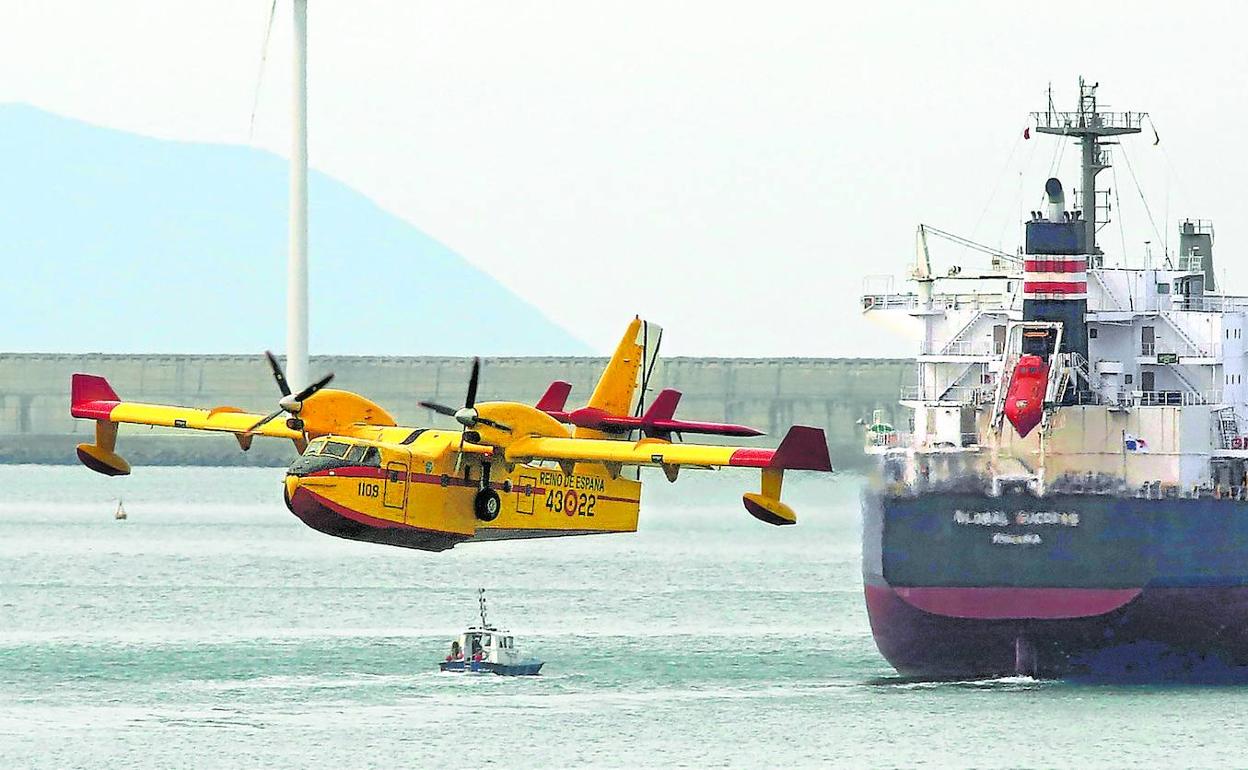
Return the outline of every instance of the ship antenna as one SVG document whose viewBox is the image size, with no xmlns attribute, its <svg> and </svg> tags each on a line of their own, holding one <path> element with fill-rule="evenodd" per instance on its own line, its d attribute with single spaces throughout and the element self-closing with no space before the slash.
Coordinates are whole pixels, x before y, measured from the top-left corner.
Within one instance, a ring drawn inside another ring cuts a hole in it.
<svg viewBox="0 0 1248 770">
<path fill-rule="evenodd" d="M 479 609 L 482 626 L 484 628 L 488 628 L 488 625 L 486 617 L 486 610 L 485 589 L 481 586 L 478 591 L 479 595 Z"/>
<path fill-rule="evenodd" d="M 1051 85 L 1048 111 L 1031 113 L 1037 125 L 1036 132 L 1066 137 L 1080 142 L 1081 148 L 1081 187 L 1079 191 L 1082 201 L 1082 217 L 1085 227 L 1085 253 L 1089 255 L 1089 267 L 1097 267 L 1102 253 L 1096 243 L 1097 221 L 1097 197 L 1095 183 L 1096 175 L 1110 166 L 1109 154 L 1102 146 L 1102 140 L 1140 132 L 1148 113 L 1100 111 L 1095 93 L 1099 83 L 1088 83 L 1081 77 L 1079 81 L 1080 96 L 1077 110 L 1073 112 L 1056 111 L 1052 105 Z"/>
</svg>

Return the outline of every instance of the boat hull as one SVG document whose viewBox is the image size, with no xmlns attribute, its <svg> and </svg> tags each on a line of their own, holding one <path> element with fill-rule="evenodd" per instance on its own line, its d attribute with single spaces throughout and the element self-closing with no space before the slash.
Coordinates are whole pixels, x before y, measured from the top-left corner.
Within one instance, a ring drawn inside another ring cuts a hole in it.
<svg viewBox="0 0 1248 770">
<path fill-rule="evenodd" d="M 533 676 L 538 675 L 544 663 L 543 661 L 527 661 L 523 663 L 510 665 L 494 663 L 487 661 L 444 661 L 439 664 L 440 671 L 444 672 L 461 673 L 494 674 L 504 676 Z"/>
<path fill-rule="evenodd" d="M 1151 681 L 1248 681 L 1248 537 L 1248 502 L 1202 499 L 1149 500 L 1108 495 L 1001 496 L 949 493 L 891 497 L 870 492 L 864 499 L 864 577 L 866 606 L 879 652 L 903 675 L 923 679 L 965 679 L 1017 675 Z"/>
</svg>

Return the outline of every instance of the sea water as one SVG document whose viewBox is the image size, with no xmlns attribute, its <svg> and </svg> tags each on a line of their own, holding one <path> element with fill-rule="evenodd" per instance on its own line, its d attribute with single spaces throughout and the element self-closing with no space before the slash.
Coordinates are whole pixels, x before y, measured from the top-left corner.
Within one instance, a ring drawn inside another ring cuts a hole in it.
<svg viewBox="0 0 1248 770">
<path fill-rule="evenodd" d="M 781 529 L 758 523 L 744 511 L 738 495 L 758 483 L 752 474 L 689 472 L 671 486 L 658 473 L 648 477 L 638 534 L 462 545 L 440 554 L 338 540 L 306 528 L 281 505 L 281 469 L 138 468 L 130 478 L 106 479 L 79 467 L 0 466 L 0 768 L 470 767 L 1129 766 L 1248 766 L 1248 689 L 1227 687 L 1113 687 L 1011 679 L 938 684 L 912 683 L 898 677 L 876 651 L 864 610 L 860 574 L 860 476 L 799 474 L 785 483 L 801 523 Z M 477 587 L 487 588 L 489 622 L 514 631 L 521 651 L 547 660 L 541 677 L 519 678 L 442 674 L 436 670 L 453 637 L 477 618 Z M 112 518 L 120 496 L 130 519 Z"/>
</svg>

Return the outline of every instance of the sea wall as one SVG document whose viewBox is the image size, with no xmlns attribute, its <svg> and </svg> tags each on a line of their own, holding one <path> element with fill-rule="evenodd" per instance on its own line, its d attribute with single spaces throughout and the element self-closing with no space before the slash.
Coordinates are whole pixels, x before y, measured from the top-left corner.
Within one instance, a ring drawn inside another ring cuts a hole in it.
<svg viewBox="0 0 1248 770">
<path fill-rule="evenodd" d="M 262 356 L 254 355 L 0 354 L 0 463 L 74 463 L 74 444 L 92 439 L 93 423 L 69 416 L 69 381 L 73 371 L 105 375 L 125 400 L 200 406 L 230 405 L 265 413 L 274 409 L 279 394 Z M 893 422 L 903 419 L 897 399 L 901 388 L 914 382 L 913 363 L 897 359 L 823 359 L 669 358 L 658 371 L 658 387 L 673 387 L 684 393 L 677 415 L 686 418 L 747 424 L 766 431 L 769 436 L 743 442 L 764 445 L 775 442 L 793 423 L 825 427 L 835 465 L 849 467 L 863 465 L 860 418 L 869 418 L 873 409 L 883 409 Z M 402 424 L 451 426 L 449 422 L 419 407 L 418 400 L 433 400 L 452 405 L 463 402 L 469 359 L 440 357 L 313 356 L 311 373 L 335 372 L 334 386 L 359 392 L 386 407 Z M 133 426 L 123 428 L 118 450 L 134 464 L 275 465 L 288 463 L 295 454 L 289 442 L 259 441 L 244 455 L 232 437 Z M 563 379 L 573 384 L 570 406 L 583 405 L 606 361 L 600 358 L 484 358 L 479 400 L 509 399 L 534 402 L 552 380 Z"/>
</svg>

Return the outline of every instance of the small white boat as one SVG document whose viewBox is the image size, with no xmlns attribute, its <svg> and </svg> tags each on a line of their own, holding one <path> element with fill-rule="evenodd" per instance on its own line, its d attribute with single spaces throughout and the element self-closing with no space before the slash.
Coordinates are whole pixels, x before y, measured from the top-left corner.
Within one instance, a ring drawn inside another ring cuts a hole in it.
<svg viewBox="0 0 1248 770">
<path fill-rule="evenodd" d="M 127 519 L 127 514 L 125 510 L 121 500 L 119 499 L 117 508 L 114 515 L 115 520 L 123 520 Z"/>
<path fill-rule="evenodd" d="M 441 671 L 459 673 L 488 673 L 507 676 L 520 676 L 537 675 L 544 664 L 541 660 L 523 657 L 515 646 L 514 636 L 508 631 L 499 629 L 489 625 L 486 620 L 484 589 L 479 589 L 479 597 L 481 624 L 471 626 L 453 642 L 449 653 L 439 665 Z"/>
</svg>

